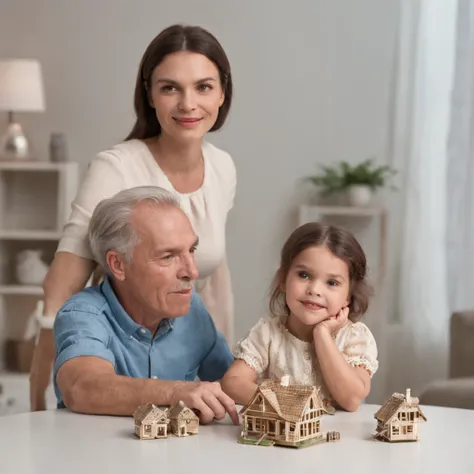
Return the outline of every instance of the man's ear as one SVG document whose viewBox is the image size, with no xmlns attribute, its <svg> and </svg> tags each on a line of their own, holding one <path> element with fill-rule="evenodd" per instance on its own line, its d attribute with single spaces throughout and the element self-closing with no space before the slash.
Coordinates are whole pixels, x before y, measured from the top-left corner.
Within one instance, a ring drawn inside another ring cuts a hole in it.
<svg viewBox="0 0 474 474">
<path fill-rule="evenodd" d="M 114 278 L 119 281 L 125 281 L 125 262 L 123 256 L 115 250 L 110 250 L 106 256 L 106 261 L 111 272 Z"/>
</svg>

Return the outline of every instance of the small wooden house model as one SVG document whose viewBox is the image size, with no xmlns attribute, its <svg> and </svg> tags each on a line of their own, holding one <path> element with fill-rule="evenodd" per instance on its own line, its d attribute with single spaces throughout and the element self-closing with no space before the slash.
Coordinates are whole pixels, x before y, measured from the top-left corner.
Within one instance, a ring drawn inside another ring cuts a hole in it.
<svg viewBox="0 0 474 474">
<path fill-rule="evenodd" d="M 241 411 L 243 418 L 243 428 L 239 442 L 247 444 L 278 445 L 297 447 L 301 447 L 321 441 L 325 441 L 320 424 L 320 418 L 326 411 L 316 388 L 312 386 L 296 385 L 289 385 L 289 380 L 286 375 L 281 381 L 269 380 L 262 382 L 249 402 Z"/>
<path fill-rule="evenodd" d="M 141 439 L 145 439 L 166 438 L 168 434 L 168 425 L 169 421 L 167 409 L 162 409 L 151 403 L 139 406 L 134 413 L 134 418 L 135 434 Z"/>
<path fill-rule="evenodd" d="M 196 434 L 198 433 L 199 423 L 199 419 L 197 415 L 181 401 L 169 409 L 169 415 L 171 430 L 173 434 L 180 437 Z"/>
<path fill-rule="evenodd" d="M 410 389 L 406 389 L 406 394 L 394 393 L 388 401 L 376 412 L 375 417 L 377 421 L 376 431 L 374 437 L 380 440 L 391 442 L 418 441 L 418 425 L 421 420 L 428 421 L 419 406 L 419 399 L 411 396 Z"/>
</svg>

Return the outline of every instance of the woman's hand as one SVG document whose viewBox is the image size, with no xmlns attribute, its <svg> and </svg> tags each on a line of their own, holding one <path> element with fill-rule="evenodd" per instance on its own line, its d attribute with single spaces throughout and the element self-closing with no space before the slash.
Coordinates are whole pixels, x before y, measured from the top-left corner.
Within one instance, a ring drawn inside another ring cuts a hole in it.
<svg viewBox="0 0 474 474">
<path fill-rule="evenodd" d="M 337 315 L 331 316 L 328 318 L 315 325 L 313 332 L 314 337 L 321 332 L 328 332 L 331 334 L 335 333 L 347 323 L 348 319 L 349 311 L 349 307 L 341 308 L 341 309 Z"/>
</svg>

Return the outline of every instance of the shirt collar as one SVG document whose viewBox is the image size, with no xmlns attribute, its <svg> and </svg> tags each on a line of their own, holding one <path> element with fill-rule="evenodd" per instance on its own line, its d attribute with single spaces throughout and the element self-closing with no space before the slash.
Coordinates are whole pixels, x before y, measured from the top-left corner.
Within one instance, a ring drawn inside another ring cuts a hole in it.
<svg viewBox="0 0 474 474">
<path fill-rule="evenodd" d="M 110 277 L 106 276 L 101 284 L 101 289 L 107 301 L 116 320 L 121 328 L 123 329 L 126 334 L 131 335 L 144 328 L 138 324 L 137 324 L 125 310 L 118 299 L 111 282 Z M 172 319 L 165 319 L 160 322 L 156 335 L 162 334 L 165 329 L 172 329 L 175 321 Z"/>
</svg>

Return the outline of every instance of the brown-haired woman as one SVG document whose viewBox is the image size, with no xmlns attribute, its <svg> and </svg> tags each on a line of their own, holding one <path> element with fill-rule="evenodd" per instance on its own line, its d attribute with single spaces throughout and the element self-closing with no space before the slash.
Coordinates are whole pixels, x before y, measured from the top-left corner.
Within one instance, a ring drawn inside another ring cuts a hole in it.
<svg viewBox="0 0 474 474">
<path fill-rule="evenodd" d="M 218 328 L 229 341 L 232 337 L 233 319 L 233 299 L 225 252 L 225 228 L 227 215 L 233 206 L 236 184 L 236 171 L 230 155 L 203 140 L 207 132 L 219 130 L 226 120 L 232 101 L 232 81 L 230 65 L 224 50 L 213 35 L 200 27 L 174 25 L 162 31 L 150 44 L 141 61 L 136 82 L 134 102 L 137 117 L 135 125 L 125 141 L 99 154 L 90 163 L 87 174 L 72 206 L 72 213 L 66 226 L 51 268 L 44 282 L 45 301 L 43 322 L 32 365 L 30 377 L 30 397 L 32 410 L 45 409 L 45 392 L 50 380 L 55 351 L 52 330 L 55 314 L 70 296 L 83 289 L 95 267 L 87 238 L 88 222 L 95 207 L 102 199 L 110 197 L 123 189 L 143 185 L 157 185 L 179 195 L 182 207 L 190 219 L 200 243 L 195 255 L 199 276 L 196 287 Z"/>
<path fill-rule="evenodd" d="M 224 377 L 222 383 L 223 390 L 239 404 L 246 404 L 255 392 L 258 383 L 266 378 L 279 380 L 286 375 L 292 384 L 313 385 L 319 388 L 322 401 L 328 410 L 335 404 L 346 410 L 355 411 L 369 392 L 371 379 L 378 367 L 376 342 L 367 326 L 359 321 L 368 308 L 370 289 L 366 281 L 366 257 L 360 245 L 350 232 L 338 227 L 316 223 L 308 223 L 296 229 L 290 236 L 282 249 L 280 267 L 275 276 L 271 291 L 270 302 L 271 318 L 262 318 L 238 344 L 234 354 L 235 360 Z"/>
</svg>

